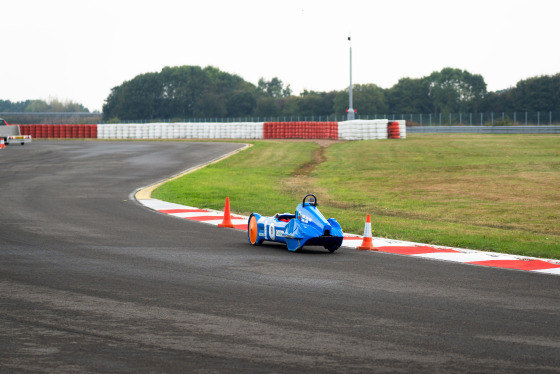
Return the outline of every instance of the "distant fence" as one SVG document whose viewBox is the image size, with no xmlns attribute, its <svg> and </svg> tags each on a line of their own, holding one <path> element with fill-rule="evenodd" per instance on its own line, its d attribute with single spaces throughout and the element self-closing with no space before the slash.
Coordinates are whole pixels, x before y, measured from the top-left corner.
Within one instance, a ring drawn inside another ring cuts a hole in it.
<svg viewBox="0 0 560 374">
<path fill-rule="evenodd" d="M 374 120 L 381 119 L 396 120 L 405 119 L 408 127 L 413 126 L 547 126 L 560 125 L 560 111 L 543 111 L 535 112 L 517 111 L 515 112 L 455 113 L 436 113 L 406 114 L 400 113 L 364 114 L 356 113 L 356 119 L 367 120 Z M 324 116 L 311 115 L 307 116 L 263 116 L 190 118 L 129 120 L 119 120 L 118 123 L 202 123 L 261 122 L 340 122 L 346 120 L 346 115 L 334 115 Z M 0 112 L 0 118 L 4 118 L 8 123 L 31 124 L 41 123 L 46 124 L 99 124 L 108 123 L 102 119 L 102 113 L 84 113 L 78 112 L 46 113 L 6 112 Z"/>
<path fill-rule="evenodd" d="M 97 124 L 102 122 L 102 113 L 76 112 L 0 112 L 0 118 L 2 118 L 8 122 L 8 124 Z"/>
<path fill-rule="evenodd" d="M 560 125 L 560 112 L 550 111 L 545 111 L 541 112 L 499 112 L 477 113 L 467 113 L 407 114 L 401 114 L 398 118 L 407 120 L 407 126 L 530 126 L 547 126 Z M 389 115 L 388 119 L 392 119 Z"/>
<path fill-rule="evenodd" d="M 560 125 L 560 111 L 543 111 L 541 112 L 499 112 L 477 113 L 447 113 L 401 114 L 395 113 L 373 114 L 356 114 L 355 119 L 366 120 L 386 119 L 391 120 L 406 120 L 408 126 L 524 126 L 533 125 L 537 126 Z M 244 122 L 304 122 L 308 121 L 317 122 L 341 122 L 347 119 L 346 115 L 311 115 L 307 116 L 256 116 L 234 117 L 219 117 L 171 119 L 118 121 L 120 123 L 182 122 L 201 123 L 207 122 L 211 123 Z"/>
<path fill-rule="evenodd" d="M 527 126 L 407 126 L 407 133 L 470 133 L 493 134 L 560 134 L 560 125 L 542 126 L 533 126 L 529 125 Z"/>
</svg>

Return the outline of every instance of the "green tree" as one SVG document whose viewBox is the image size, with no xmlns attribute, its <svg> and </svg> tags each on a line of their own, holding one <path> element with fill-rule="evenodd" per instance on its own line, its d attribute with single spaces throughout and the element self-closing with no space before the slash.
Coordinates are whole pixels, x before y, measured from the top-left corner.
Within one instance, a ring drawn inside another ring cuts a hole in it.
<svg viewBox="0 0 560 374">
<path fill-rule="evenodd" d="M 226 105 L 227 113 L 228 117 L 236 117 L 251 116 L 256 106 L 256 95 L 254 90 L 244 89 L 239 89 L 232 92 L 226 99 Z"/>
<path fill-rule="evenodd" d="M 25 112 L 47 112 L 49 111 L 49 107 L 47 103 L 45 101 L 41 100 L 31 100 L 25 109 Z"/>
<path fill-rule="evenodd" d="M 365 115 L 370 114 L 381 114 L 389 112 L 384 90 L 375 84 L 357 84 L 353 86 L 353 107 L 360 113 Z M 345 114 L 349 104 L 349 94 L 348 90 L 337 92 L 334 101 L 334 114 L 341 115 Z"/>
<path fill-rule="evenodd" d="M 259 117 L 278 116 L 280 115 L 280 109 L 276 99 L 272 97 L 262 96 L 257 99 L 256 107 L 254 114 Z"/>
<path fill-rule="evenodd" d="M 510 110 L 511 104 L 511 90 L 505 90 L 497 92 L 488 92 L 482 103 L 480 107 L 480 111 L 485 112 L 504 112 Z"/>
<path fill-rule="evenodd" d="M 123 120 L 145 119 L 151 119 L 156 118 L 159 110 L 157 98 L 161 96 L 162 87 L 158 83 L 156 73 L 148 73 L 137 76 L 130 81 L 123 83 L 123 87 L 120 91 L 120 111 L 115 115 Z M 104 114 L 106 111 L 106 107 L 104 107 Z"/>
<path fill-rule="evenodd" d="M 431 111 L 432 107 L 432 103 L 429 96 L 429 90 L 425 80 L 423 79 L 401 78 L 395 85 L 386 91 L 386 95 L 389 108 L 389 112 L 396 113 L 427 113 Z"/>
<path fill-rule="evenodd" d="M 302 116 L 328 116 L 333 114 L 334 101 L 336 96 L 336 92 L 318 92 L 305 90 L 298 98 L 297 103 L 297 115 Z"/>
<path fill-rule="evenodd" d="M 203 69 L 197 66 L 182 66 L 178 67 L 164 67 L 160 73 L 149 73 L 140 75 L 112 89 L 103 108 L 104 119 L 118 118 L 122 120 L 152 119 L 165 118 L 212 117 L 221 117 L 247 115 L 253 112 L 256 105 L 255 95 L 257 91 L 255 87 L 238 76 L 223 72 L 216 68 L 210 66 Z"/>
<path fill-rule="evenodd" d="M 270 96 L 275 98 L 286 97 L 290 96 L 292 92 L 290 86 L 284 87 L 283 83 L 279 78 L 275 77 L 268 81 L 261 77 L 258 82 L 257 87 L 258 91 L 262 94 Z"/>
<path fill-rule="evenodd" d="M 486 87 L 486 83 L 481 75 L 475 75 L 463 70 L 451 68 L 445 68 L 438 72 L 434 72 L 429 76 L 425 78 L 428 89 L 428 94 L 432 101 L 434 113 L 443 112 L 456 112 L 477 111 L 487 92 Z"/>
<path fill-rule="evenodd" d="M 560 73 L 552 76 L 547 75 L 534 77 L 519 81 L 515 87 L 509 91 L 510 101 L 509 106 L 510 110 L 531 111 L 560 111 Z"/>
<path fill-rule="evenodd" d="M 278 98 L 276 102 L 282 116 L 292 117 L 296 117 L 300 115 L 299 101 L 300 102 L 302 97 L 293 95 L 288 97 L 279 99 Z"/>
<path fill-rule="evenodd" d="M 227 116 L 227 111 L 226 104 L 223 97 L 214 91 L 207 90 L 197 100 L 193 114 L 196 117 L 216 117 L 218 118 Z"/>
<path fill-rule="evenodd" d="M 9 100 L 0 100 L 0 112 L 24 112 L 27 107 L 30 103 L 30 100 L 28 100 L 17 102 L 12 102 Z"/>
<path fill-rule="evenodd" d="M 196 110 L 196 105 L 199 101 L 204 92 L 206 86 L 208 88 L 208 78 L 202 68 L 198 66 L 183 66 L 179 67 L 165 67 L 159 75 L 159 83 L 162 87 L 161 96 L 159 99 L 160 103 L 160 118 L 185 118 L 192 117 Z"/>
</svg>

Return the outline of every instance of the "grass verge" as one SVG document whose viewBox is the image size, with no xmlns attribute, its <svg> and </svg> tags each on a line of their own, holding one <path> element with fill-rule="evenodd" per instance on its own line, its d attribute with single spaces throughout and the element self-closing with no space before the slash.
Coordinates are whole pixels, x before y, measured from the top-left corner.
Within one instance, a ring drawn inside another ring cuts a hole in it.
<svg viewBox="0 0 560 374">
<path fill-rule="evenodd" d="M 346 232 L 362 233 L 366 214 L 372 214 L 374 236 L 436 244 L 560 259 L 560 137 L 552 135 L 477 135 L 415 134 L 402 141 L 383 140 L 346 142 L 328 142 L 256 141 L 250 149 L 223 161 L 164 185 L 154 191 L 154 198 L 205 208 L 222 209 L 225 197 L 229 195 L 233 211 L 242 214 L 257 212 L 267 215 L 293 210 L 306 192 L 316 193 L 323 214 L 328 217 L 336 217 Z"/>
</svg>

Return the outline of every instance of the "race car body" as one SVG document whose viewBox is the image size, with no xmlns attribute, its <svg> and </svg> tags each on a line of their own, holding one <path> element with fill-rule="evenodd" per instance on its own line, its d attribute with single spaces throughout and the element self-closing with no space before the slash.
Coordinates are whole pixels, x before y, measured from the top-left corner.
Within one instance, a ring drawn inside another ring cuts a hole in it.
<svg viewBox="0 0 560 374">
<path fill-rule="evenodd" d="M 249 218 L 248 223 L 248 239 L 251 244 L 256 245 L 262 244 L 265 240 L 274 242 L 285 243 L 290 251 L 296 251 L 301 249 L 304 245 L 311 246 L 322 246 L 331 252 L 335 251 L 342 245 L 343 237 L 343 233 L 341 227 L 334 218 L 326 219 L 317 208 L 317 202 L 316 197 L 312 194 L 308 194 L 304 198 L 302 203 L 297 206 L 294 214 L 289 213 L 279 214 L 270 217 L 261 215 L 257 213 L 252 213 Z"/>
</svg>

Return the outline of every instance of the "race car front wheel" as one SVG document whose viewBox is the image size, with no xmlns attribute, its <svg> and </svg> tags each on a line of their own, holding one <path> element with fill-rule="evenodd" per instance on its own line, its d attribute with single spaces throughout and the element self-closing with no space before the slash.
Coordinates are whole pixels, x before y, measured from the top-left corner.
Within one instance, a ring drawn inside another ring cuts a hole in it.
<svg viewBox="0 0 560 374">
<path fill-rule="evenodd" d="M 249 242 L 253 245 L 258 245 L 262 244 L 263 240 L 258 240 L 258 229 L 257 220 L 255 216 L 251 215 L 249 219 L 248 228 L 248 234 Z"/>
</svg>

